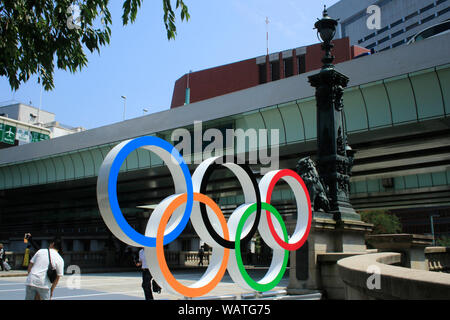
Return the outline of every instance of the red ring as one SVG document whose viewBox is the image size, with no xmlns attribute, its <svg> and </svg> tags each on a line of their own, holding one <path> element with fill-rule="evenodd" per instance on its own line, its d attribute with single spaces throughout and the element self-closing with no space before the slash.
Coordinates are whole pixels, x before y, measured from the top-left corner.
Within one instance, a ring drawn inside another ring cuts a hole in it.
<svg viewBox="0 0 450 320">
<path fill-rule="evenodd" d="M 299 249 L 306 241 L 310 232 L 312 217 L 311 201 L 310 200 L 309 193 L 303 180 L 297 173 L 289 169 L 285 169 L 279 171 L 272 179 L 269 185 L 266 197 L 266 202 L 270 204 L 272 192 L 276 184 L 282 177 L 287 176 L 293 177 L 295 179 L 300 183 L 306 196 L 308 202 L 309 214 L 307 227 L 305 232 L 302 238 L 296 243 L 290 244 L 281 239 L 276 232 L 273 224 L 271 218 L 270 212 L 266 211 L 266 215 L 270 232 L 271 232 L 276 242 L 283 248 L 290 251 L 294 251 Z"/>
</svg>

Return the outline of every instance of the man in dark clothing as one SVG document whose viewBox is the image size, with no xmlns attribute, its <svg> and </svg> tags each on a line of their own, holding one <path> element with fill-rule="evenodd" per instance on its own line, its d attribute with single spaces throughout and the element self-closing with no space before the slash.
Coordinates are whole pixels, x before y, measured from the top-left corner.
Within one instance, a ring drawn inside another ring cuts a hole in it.
<svg viewBox="0 0 450 320">
<path fill-rule="evenodd" d="M 152 277 L 147 265 L 144 252 L 144 248 L 139 251 L 139 260 L 136 264 L 136 266 L 141 267 L 142 271 L 142 287 L 144 291 L 145 299 L 146 300 L 154 300 L 152 292 Z"/>
<path fill-rule="evenodd" d="M 0 242 L 0 266 L 2 271 L 6 270 L 5 269 L 3 264 L 5 260 L 5 252 L 3 246 L 2 242 L 1 244 Z"/>
<path fill-rule="evenodd" d="M 199 260 L 200 260 L 198 265 L 199 265 L 203 266 L 204 250 L 201 246 L 198 252 Z"/>
</svg>

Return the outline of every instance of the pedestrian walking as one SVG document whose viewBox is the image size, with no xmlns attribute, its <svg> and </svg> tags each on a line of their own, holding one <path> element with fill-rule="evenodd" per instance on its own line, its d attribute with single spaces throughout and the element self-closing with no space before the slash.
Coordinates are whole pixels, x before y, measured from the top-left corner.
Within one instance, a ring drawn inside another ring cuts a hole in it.
<svg viewBox="0 0 450 320">
<path fill-rule="evenodd" d="M 141 267 L 142 275 L 142 287 L 144 292 L 145 298 L 145 300 L 154 300 L 152 290 L 152 276 L 148 268 L 148 267 L 145 256 L 144 249 L 139 250 L 139 259 L 136 263 L 136 267 Z"/>
<path fill-rule="evenodd" d="M 25 300 L 34 300 L 38 295 L 41 300 L 50 300 L 61 276 L 63 276 L 64 265 L 64 261 L 60 254 L 61 250 L 61 241 L 58 239 L 53 239 L 50 244 L 48 249 L 39 249 L 31 259 L 28 266 L 28 275 L 25 283 L 26 287 L 26 293 Z"/>
<path fill-rule="evenodd" d="M 24 269 L 28 269 L 29 264 L 30 260 L 30 247 L 32 246 L 28 245 L 26 249 L 25 249 L 23 261 L 22 266 Z"/>
<path fill-rule="evenodd" d="M 5 267 L 6 260 L 6 256 L 4 248 L 2 243 L 0 243 L 0 266 L 2 271 L 8 271 Z"/>
<path fill-rule="evenodd" d="M 199 262 L 200 263 L 197 265 L 201 266 L 199 265 L 203 266 L 204 250 L 201 246 L 198 252 Z"/>
</svg>

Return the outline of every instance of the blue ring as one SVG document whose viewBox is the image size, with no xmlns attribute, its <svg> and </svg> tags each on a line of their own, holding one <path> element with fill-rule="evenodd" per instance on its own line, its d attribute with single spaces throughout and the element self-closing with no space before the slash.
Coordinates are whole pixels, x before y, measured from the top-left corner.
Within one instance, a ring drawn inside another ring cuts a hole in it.
<svg viewBox="0 0 450 320">
<path fill-rule="evenodd" d="M 145 236 L 139 233 L 128 224 L 122 213 L 118 202 L 117 193 L 117 180 L 120 169 L 123 163 L 129 154 L 140 147 L 147 146 L 156 146 L 166 151 L 175 157 L 179 164 L 184 174 L 187 190 L 187 199 L 185 211 L 181 220 L 177 227 L 171 232 L 165 236 L 163 241 L 164 245 L 169 243 L 176 239 L 182 232 L 185 228 L 190 218 L 193 205 L 193 184 L 190 172 L 183 158 L 175 147 L 161 138 L 150 136 L 144 136 L 132 140 L 123 146 L 112 163 L 109 174 L 108 185 L 109 204 L 112 212 L 117 223 L 122 230 L 130 239 L 139 244 L 146 247 L 156 247 L 156 238 Z"/>
</svg>

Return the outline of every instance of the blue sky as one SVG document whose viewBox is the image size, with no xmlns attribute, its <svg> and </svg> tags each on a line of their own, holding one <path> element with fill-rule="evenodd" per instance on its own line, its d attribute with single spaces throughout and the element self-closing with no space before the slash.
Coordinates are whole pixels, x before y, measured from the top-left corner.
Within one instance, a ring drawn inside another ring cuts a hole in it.
<svg viewBox="0 0 450 320">
<path fill-rule="evenodd" d="M 192 18 L 187 22 L 177 21 L 177 38 L 168 42 L 162 18 L 162 1 L 156 0 L 144 1 L 135 23 L 124 27 L 121 22 L 122 6 L 123 0 L 112 0 L 110 6 L 113 19 L 111 45 L 102 48 L 100 53 L 88 54 L 89 65 L 81 71 L 74 74 L 56 69 L 54 77 L 55 90 L 42 93 L 42 109 L 55 113 L 57 121 L 74 126 L 82 126 L 89 129 L 121 121 L 123 117 L 123 95 L 127 96 L 126 119 L 142 116 L 144 107 L 151 113 L 169 109 L 175 81 L 190 70 L 195 71 L 247 59 L 266 54 L 266 32 L 265 17 L 268 16 L 270 21 L 269 30 L 270 34 L 269 51 L 276 52 L 317 42 L 316 32 L 312 29 L 316 18 L 320 17 L 324 4 L 330 6 L 339 0 L 308 1 L 304 0 L 228 0 L 224 1 L 212 0 L 207 1 L 185 0 Z M 5 77 L 0 77 L 0 102 L 12 100 L 39 106 L 41 89 L 35 76 L 14 93 Z"/>
</svg>

